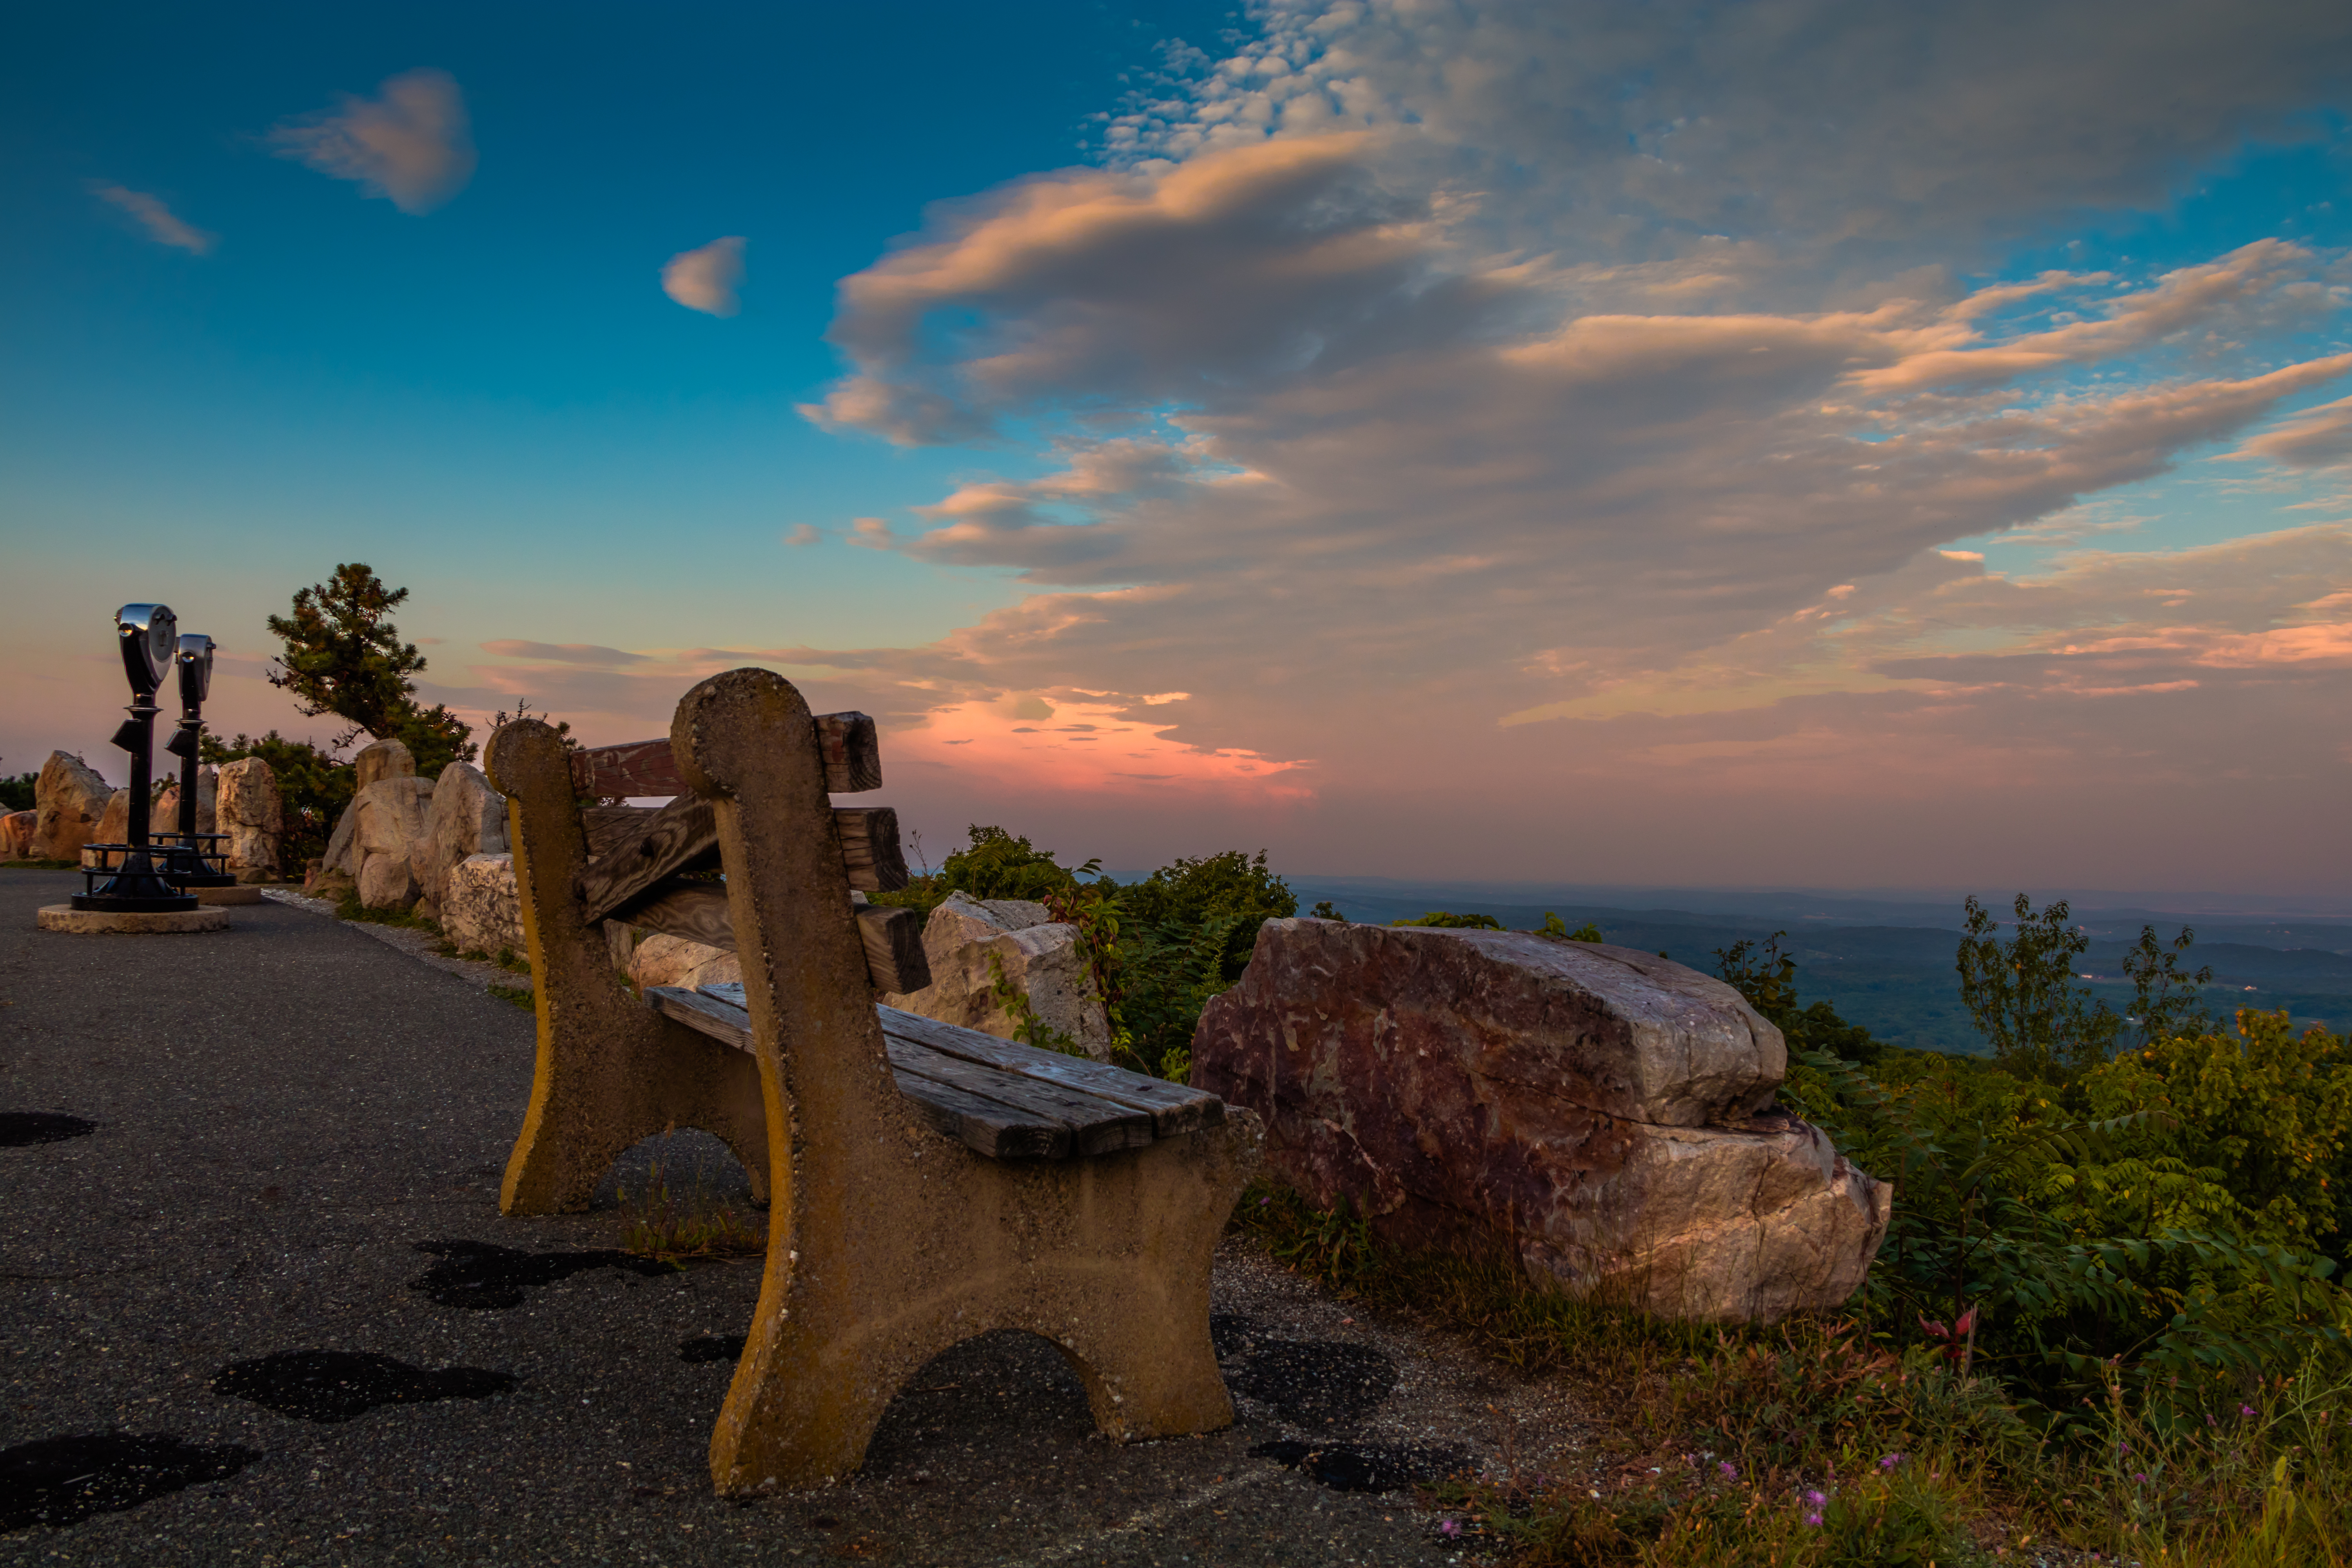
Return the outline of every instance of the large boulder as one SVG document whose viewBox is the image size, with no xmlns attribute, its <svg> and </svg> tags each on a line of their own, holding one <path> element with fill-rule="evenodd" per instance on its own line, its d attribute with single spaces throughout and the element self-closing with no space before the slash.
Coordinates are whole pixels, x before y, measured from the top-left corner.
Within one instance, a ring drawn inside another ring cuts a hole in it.
<svg viewBox="0 0 2352 1568">
<path fill-rule="evenodd" d="M 241 882 L 272 881 L 279 876 L 283 820 L 282 802 L 273 769 L 261 757 L 247 757 L 227 763 L 220 772 L 216 812 L 229 873 Z"/>
<path fill-rule="evenodd" d="M 1840 1304 L 1858 1287 L 1886 1230 L 1892 1190 L 1848 1163 L 1820 1131 L 1770 1106 L 1787 1065 L 1783 1037 L 1727 984 L 1644 952 L 1514 932 L 1377 926 L 1296 919 L 1265 922 L 1243 980 L 1206 1007 L 1193 1042 L 1193 1082 L 1266 1119 L 1268 1170 L 1326 1207 L 1346 1197 L 1387 1237 L 1408 1245 L 1507 1249 L 1528 1271 L 1568 1289 L 1675 1318 L 1761 1321 Z"/>
<path fill-rule="evenodd" d="M 131 794 L 127 787 L 110 792 L 91 842 L 100 844 L 126 844 L 130 842 L 131 833 L 130 815 Z M 153 819 L 151 811 L 151 827 Z"/>
<path fill-rule="evenodd" d="M 394 738 L 373 742 L 355 754 L 352 764 L 355 773 L 354 795 L 382 779 L 415 776 L 416 770 L 412 754 L 403 742 Z"/>
<path fill-rule="evenodd" d="M 443 769 L 434 786 L 422 842 L 412 858 L 420 892 L 418 913 L 438 920 L 447 876 L 453 868 L 474 855 L 508 852 L 508 802 L 495 791 L 480 770 L 462 763 L 453 763 Z"/>
<path fill-rule="evenodd" d="M 28 847 L 28 858 L 79 861 L 83 845 L 99 838 L 98 830 L 113 790 L 79 757 L 54 751 L 40 771 L 36 787 L 37 825 Z"/>
<path fill-rule="evenodd" d="M 197 770 L 197 808 L 195 831 L 199 833 L 215 833 L 218 769 L 206 765 Z M 175 783 L 164 789 L 156 800 L 152 821 L 153 830 L 159 832 L 178 832 L 180 789 Z"/>
<path fill-rule="evenodd" d="M 369 908 L 407 907 L 418 896 L 414 858 L 422 843 L 435 783 L 411 774 L 382 776 L 360 790 L 351 809 L 355 820 L 351 850 L 353 876 L 361 903 Z"/>
<path fill-rule="evenodd" d="M 0 816 L 0 861 L 29 858 L 30 845 L 38 821 L 38 812 L 27 810 Z"/>
<path fill-rule="evenodd" d="M 473 856 L 451 868 L 445 879 L 439 919 L 446 936 L 458 951 L 496 956 L 503 950 L 520 953 L 525 949 L 517 883 L 510 853 Z"/>
<path fill-rule="evenodd" d="M 1022 1023 L 995 986 L 999 971 L 1045 1026 L 1070 1041 L 1074 1049 L 1098 1059 L 1108 1057 L 1110 1038 L 1106 1009 L 1092 977 L 1077 927 L 1053 921 L 1043 904 L 1024 900 L 976 900 L 958 891 L 934 909 L 926 923 L 924 943 L 933 984 L 913 994 L 885 994 L 878 999 L 885 1005 L 1012 1040 Z"/>
</svg>

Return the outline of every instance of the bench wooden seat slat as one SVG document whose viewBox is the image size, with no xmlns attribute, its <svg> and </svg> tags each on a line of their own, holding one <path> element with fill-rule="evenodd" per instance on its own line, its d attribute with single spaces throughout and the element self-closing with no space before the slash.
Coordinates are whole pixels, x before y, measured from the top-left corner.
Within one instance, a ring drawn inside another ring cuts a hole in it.
<svg viewBox="0 0 2352 1568">
<path fill-rule="evenodd" d="M 940 1131 L 992 1157 L 1082 1157 L 1149 1145 L 1155 1136 L 1150 1116 L 1122 1103 L 940 1051 L 925 1042 L 890 1036 L 886 1026 L 885 1042 L 899 1088 Z M 646 1002 L 656 1010 L 740 1049 L 751 1049 L 751 1030 L 738 985 L 696 991 L 678 987 L 648 987 Z"/>
<path fill-rule="evenodd" d="M 1037 1048 L 884 1005 L 878 1009 L 885 1036 L 919 1042 L 942 1053 L 1088 1094 L 1150 1114 L 1157 1137 L 1168 1137 L 1216 1126 L 1223 1121 L 1224 1102 L 1209 1092 L 1086 1058 Z"/>
</svg>

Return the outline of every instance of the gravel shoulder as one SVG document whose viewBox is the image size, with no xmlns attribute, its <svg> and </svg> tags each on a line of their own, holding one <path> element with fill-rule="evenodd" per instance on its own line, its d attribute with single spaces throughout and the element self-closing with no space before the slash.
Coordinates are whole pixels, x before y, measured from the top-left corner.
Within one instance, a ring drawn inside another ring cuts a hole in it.
<svg viewBox="0 0 2352 1568">
<path fill-rule="evenodd" d="M 414 1288 L 437 1260 L 420 1243 L 484 1244 L 531 1255 L 612 1248 L 619 1234 L 612 1194 L 660 1154 L 671 1173 L 740 1193 L 742 1173 L 717 1141 L 685 1131 L 626 1155 L 588 1215 L 511 1221 L 497 1214 L 497 1187 L 530 1083 L 534 1022 L 486 984 L 400 940 L 419 934 L 326 919 L 291 897 L 234 910 L 228 932 L 201 937 L 73 937 L 35 931 L 34 910 L 79 887 L 73 873 L 0 872 L 0 1112 L 59 1112 L 95 1123 L 90 1133 L 0 1152 L 0 1450 L 74 1434 L 157 1434 L 257 1456 L 235 1473 L 71 1523 L 0 1531 L 0 1563 L 726 1563 L 847 1560 L 911 1564 L 1430 1564 L 1465 1561 L 1409 1490 L 1350 1491 L 1312 1479 L 1365 1479 L 1328 1456 L 1469 1466 L 1572 1467 L 1590 1434 L 1558 1385 L 1518 1382 L 1444 1336 L 1369 1320 L 1234 1239 L 1221 1250 L 1213 1294 L 1220 1348 L 1240 1420 L 1222 1434 L 1118 1447 L 1095 1435 L 1076 1378 L 1045 1341 L 1007 1333 L 966 1342 L 935 1361 L 893 1403 L 860 1475 L 839 1487 L 738 1504 L 711 1496 L 705 1451 L 732 1361 L 687 1359 L 695 1342 L 742 1333 L 758 1292 L 755 1267 L 718 1263 L 653 1274 L 596 1265 L 516 1289 L 516 1305 L 467 1310 Z M 512 1377 L 504 1393 L 379 1405 L 328 1424 L 213 1391 L 228 1365 L 291 1352 L 373 1352 L 421 1369 L 475 1368 Z"/>
</svg>

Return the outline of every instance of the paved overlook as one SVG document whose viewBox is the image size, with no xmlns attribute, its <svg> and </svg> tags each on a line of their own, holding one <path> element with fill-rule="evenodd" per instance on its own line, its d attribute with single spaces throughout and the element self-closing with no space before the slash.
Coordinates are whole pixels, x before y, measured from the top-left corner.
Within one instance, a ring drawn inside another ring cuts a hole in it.
<svg viewBox="0 0 2352 1568">
<path fill-rule="evenodd" d="M 707 1446 L 759 1285 L 751 1263 L 656 1268 L 619 1256 L 614 1175 L 585 1215 L 501 1219 L 497 1188 L 532 1078 L 530 1015 L 357 927 L 278 902 L 237 911 L 227 934 L 90 939 L 36 931 L 33 911 L 79 887 L 72 873 L 0 872 L 0 1112 L 12 1134 L 0 1153 L 0 1563 L 714 1563 L 1426 1564 L 1460 1559 L 1409 1489 L 1346 1490 L 1443 1464 L 1573 1463 L 1583 1429 L 1551 1390 L 1507 1382 L 1443 1339 L 1349 1319 L 1349 1310 L 1228 1240 L 1216 1268 L 1216 1342 L 1239 1423 L 1208 1437 L 1114 1447 L 1097 1437 L 1078 1381 L 1045 1342 L 1010 1334 L 968 1342 L 940 1359 L 892 1404 L 862 1474 L 844 1486 L 737 1504 L 711 1495 Z M 740 1193 L 742 1173 L 714 1139 L 678 1133 L 666 1163 Z M 37 1483 L 104 1471 L 112 1509 L 83 1513 Z M 641 1177 L 655 1151 L 641 1144 L 615 1175 Z"/>
</svg>

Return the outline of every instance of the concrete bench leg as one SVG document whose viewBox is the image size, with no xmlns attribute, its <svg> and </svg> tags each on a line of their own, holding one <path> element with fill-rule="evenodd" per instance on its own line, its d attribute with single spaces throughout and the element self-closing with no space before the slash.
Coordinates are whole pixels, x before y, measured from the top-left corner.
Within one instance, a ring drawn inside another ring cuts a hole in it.
<svg viewBox="0 0 2352 1568">
<path fill-rule="evenodd" d="M 672 749 L 689 784 L 715 804 L 730 904 L 771 1127 L 771 1238 L 756 1318 L 711 1445 L 713 1480 L 727 1492 L 819 1484 L 855 1470 L 888 1402 L 910 1374 L 953 1343 L 995 1328 L 1024 1329 L 1054 1342 L 1078 1369 L 1100 1428 L 1118 1440 L 1213 1430 L 1234 1418 L 1208 1333 L 1209 1272 L 1215 1240 L 1256 1163 L 1261 1131 L 1255 1117 L 1235 1110 L 1223 1126 L 1118 1154 L 1062 1162 L 994 1162 L 919 1124 L 905 1108 L 885 1055 L 807 707 L 790 683 L 767 671 L 736 670 L 702 683 L 681 700 L 672 730 Z"/>
<path fill-rule="evenodd" d="M 755 1200 L 766 1201 L 769 1188 L 768 1118 L 757 1067 L 743 1055 L 646 1009 L 614 968 L 606 938 L 582 920 L 573 889 L 587 856 L 564 746 L 551 728 L 531 720 L 503 726 L 492 738 L 484 759 L 492 783 L 509 798 L 510 835 L 522 920 L 534 980 L 538 1033 L 536 1071 L 529 1109 L 506 1171 L 499 1206 L 505 1214 L 522 1215 L 583 1211 L 614 1160 L 639 1141 L 683 1126 L 706 1130 L 724 1140 L 745 1167 Z"/>
</svg>

